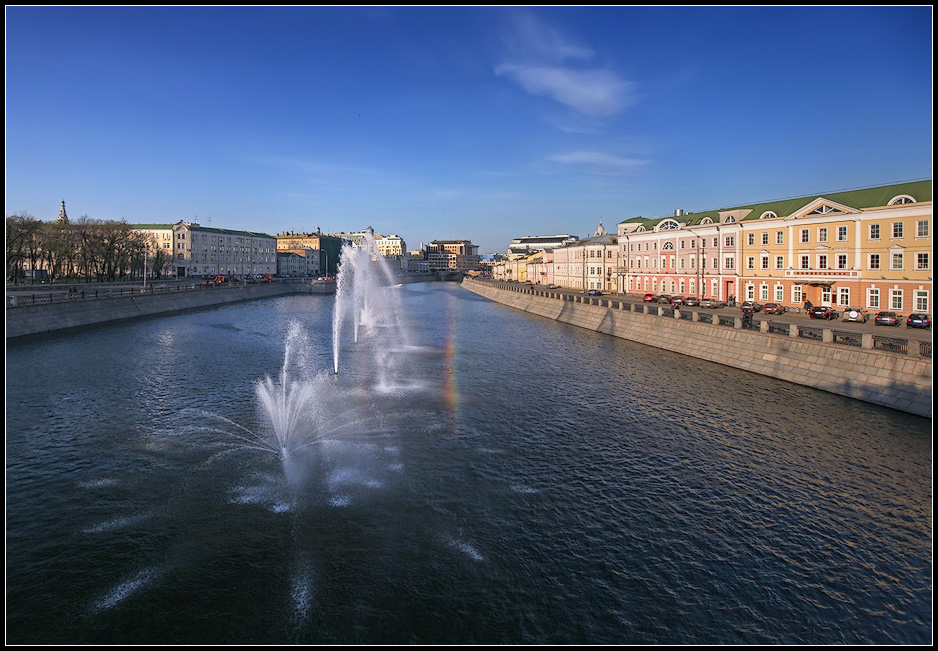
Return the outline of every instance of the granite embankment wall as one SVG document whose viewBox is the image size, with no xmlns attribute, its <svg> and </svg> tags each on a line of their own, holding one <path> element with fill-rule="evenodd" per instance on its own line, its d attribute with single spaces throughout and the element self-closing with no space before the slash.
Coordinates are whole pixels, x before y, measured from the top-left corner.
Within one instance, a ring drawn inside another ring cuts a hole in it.
<svg viewBox="0 0 938 651">
<path fill-rule="evenodd" d="M 640 343 L 741 369 L 930 418 L 932 414 L 932 359 L 875 350 L 857 348 L 787 336 L 728 327 L 676 318 L 564 300 L 523 291 L 510 291 L 485 282 L 465 280 L 462 287 L 493 301 L 540 316 Z"/>
<path fill-rule="evenodd" d="M 137 294 L 100 298 L 79 298 L 11 306 L 9 299 L 6 309 L 6 338 L 12 338 L 84 327 L 103 323 L 156 315 L 162 315 L 244 301 L 298 293 L 334 293 L 334 282 L 329 292 L 326 286 L 306 283 L 274 283 L 228 287 L 197 288 L 185 291 L 174 291 L 163 293 L 142 292 Z"/>
</svg>

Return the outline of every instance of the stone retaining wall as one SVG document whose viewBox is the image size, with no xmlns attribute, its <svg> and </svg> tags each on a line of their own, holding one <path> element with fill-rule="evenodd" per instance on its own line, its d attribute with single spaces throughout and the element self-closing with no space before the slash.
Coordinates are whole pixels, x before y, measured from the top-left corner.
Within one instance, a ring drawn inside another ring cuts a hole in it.
<svg viewBox="0 0 938 651">
<path fill-rule="evenodd" d="M 679 319 L 562 300 L 519 291 L 508 291 L 491 284 L 467 279 L 461 285 L 472 292 L 496 302 L 540 316 L 640 343 L 842 395 L 930 418 L 932 414 L 932 364 L 931 359 L 839 345 Z"/>
<path fill-rule="evenodd" d="M 199 288 L 187 291 L 176 291 L 164 293 L 142 292 L 138 295 L 119 296 L 111 298 L 87 299 L 78 298 L 65 301 L 27 305 L 6 308 L 6 338 L 12 338 L 88 326 L 108 322 L 161 314 L 167 314 L 243 301 L 297 293 L 326 293 L 312 284 L 280 284 L 275 283 L 229 287 Z"/>
</svg>

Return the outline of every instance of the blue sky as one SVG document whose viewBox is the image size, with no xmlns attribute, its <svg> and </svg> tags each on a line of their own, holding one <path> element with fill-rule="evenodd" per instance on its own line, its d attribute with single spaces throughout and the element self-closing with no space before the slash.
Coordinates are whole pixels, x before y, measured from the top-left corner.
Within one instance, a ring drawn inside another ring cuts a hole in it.
<svg viewBox="0 0 938 651">
<path fill-rule="evenodd" d="M 566 233 L 583 236 L 638 215 L 649 217 L 889 183 L 932 177 L 932 7 L 733 8 L 650 7 L 536 8 L 464 7 L 207 8 L 6 7 L 6 212 L 53 220 L 63 199 L 71 217 L 167 223 L 184 219 L 215 227 L 276 233 L 290 230 L 356 231 L 368 227 L 402 236 L 411 250 L 434 239 L 471 239 L 484 253 L 505 251 L 512 237 Z"/>
</svg>

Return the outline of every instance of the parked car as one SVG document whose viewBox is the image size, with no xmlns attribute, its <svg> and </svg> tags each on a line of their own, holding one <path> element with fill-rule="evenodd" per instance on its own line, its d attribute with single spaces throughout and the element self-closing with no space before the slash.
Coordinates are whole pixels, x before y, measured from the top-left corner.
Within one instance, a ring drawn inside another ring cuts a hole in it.
<svg viewBox="0 0 938 651">
<path fill-rule="evenodd" d="M 671 296 L 666 294 L 662 294 L 658 296 L 657 301 L 659 303 L 670 304 L 671 302 Z"/>
<path fill-rule="evenodd" d="M 813 319 L 826 319 L 830 320 L 838 318 L 839 314 L 836 310 L 829 306 L 814 306 L 808 310 L 809 317 Z"/>
<path fill-rule="evenodd" d="M 646 293 L 643 298 L 643 302 L 654 302 L 657 300 L 657 296 L 654 294 L 650 293 Z"/>
<path fill-rule="evenodd" d="M 740 306 L 743 311 L 747 311 L 758 312 L 764 309 L 762 305 L 754 301 L 745 301 Z"/>
<path fill-rule="evenodd" d="M 684 304 L 688 306 L 699 306 L 700 304 L 700 300 L 696 297 L 690 296 L 685 299 Z"/>
<path fill-rule="evenodd" d="M 778 315 L 786 313 L 788 309 L 784 306 L 776 303 L 767 303 L 763 306 L 763 310 L 765 314 L 774 314 Z"/>
<path fill-rule="evenodd" d="M 930 314 L 914 313 L 909 315 L 906 324 L 906 328 L 919 328 L 930 329 L 931 325 L 931 318 Z"/>
<path fill-rule="evenodd" d="M 593 289 L 587 291 L 588 295 L 593 296 L 599 296 L 603 295 L 603 292 L 599 290 Z"/>
<path fill-rule="evenodd" d="M 671 300 L 671 304 L 675 306 L 683 305 L 685 301 L 685 297 L 679 295 L 677 296 L 672 296 Z"/>
<path fill-rule="evenodd" d="M 877 313 L 874 319 L 874 325 L 889 325 L 898 327 L 901 323 L 901 315 L 896 314 L 895 312 L 887 311 L 882 311 Z"/>
<path fill-rule="evenodd" d="M 558 287 L 554 284 L 548 284 L 546 288 L 553 289 Z"/>
<path fill-rule="evenodd" d="M 714 298 L 704 298 L 700 300 L 700 306 L 707 308 L 721 308 L 726 307 L 726 303 L 718 299 Z"/>
<path fill-rule="evenodd" d="M 865 323 L 868 321 L 869 317 L 868 313 L 860 307 L 846 307 L 843 312 L 842 319 L 845 322 L 852 322 Z"/>
</svg>

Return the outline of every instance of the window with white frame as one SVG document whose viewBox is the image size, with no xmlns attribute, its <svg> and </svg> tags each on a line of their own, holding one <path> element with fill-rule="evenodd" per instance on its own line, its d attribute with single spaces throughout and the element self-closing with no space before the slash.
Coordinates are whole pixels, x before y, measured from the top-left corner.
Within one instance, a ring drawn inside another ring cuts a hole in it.
<svg viewBox="0 0 938 651">
<path fill-rule="evenodd" d="M 880 254 L 873 253 L 869 255 L 869 270 L 880 270 L 881 266 Z"/>
<path fill-rule="evenodd" d="M 916 222 L 916 237 L 924 238 L 929 236 L 929 222 L 926 220 L 921 220 Z"/>
<path fill-rule="evenodd" d="M 729 256 L 727 256 L 724 260 L 724 268 L 727 269 L 732 269 L 735 267 L 734 262 L 734 258 Z"/>
<path fill-rule="evenodd" d="M 680 294 L 684 294 L 685 290 L 685 283 L 684 279 L 680 279 L 679 284 L 679 292 Z"/>
<path fill-rule="evenodd" d="M 746 295 L 747 300 L 755 300 L 755 285 L 749 284 L 745 287 Z"/>
<path fill-rule="evenodd" d="M 903 268 L 903 254 L 900 252 L 893 252 L 891 255 L 891 265 L 890 269 L 893 271 L 901 271 Z"/>
<path fill-rule="evenodd" d="M 871 240 L 880 240 L 880 224 L 870 224 L 870 234 L 869 236 Z"/>
<path fill-rule="evenodd" d="M 800 234 L 800 239 L 801 243 L 809 243 L 809 230 L 807 229 L 801 229 Z"/>
<path fill-rule="evenodd" d="M 843 306 L 850 306 L 850 292 L 849 288 L 842 288 L 844 287 L 838 289 L 838 305 Z"/>
<path fill-rule="evenodd" d="M 800 255 L 800 268 L 804 270 L 810 269 L 809 256 L 807 255 Z"/>
<path fill-rule="evenodd" d="M 903 301 L 903 289 L 890 289 L 890 309 L 900 311 L 902 311 Z"/>
<path fill-rule="evenodd" d="M 916 312 L 928 313 L 930 312 L 929 305 L 929 292 L 925 290 L 915 290 L 914 295 L 914 303 Z"/>
<path fill-rule="evenodd" d="M 760 300 L 767 301 L 769 297 L 769 286 L 764 284 L 760 286 Z"/>
<path fill-rule="evenodd" d="M 784 257 L 782 256 L 776 256 L 776 262 L 775 269 L 780 270 L 784 268 Z"/>
<path fill-rule="evenodd" d="M 898 239 L 903 237 L 903 222 L 892 222 L 892 238 Z"/>
<path fill-rule="evenodd" d="M 753 256 L 748 256 L 747 259 L 747 269 L 751 269 L 749 270 L 755 269 L 755 257 Z"/>
<path fill-rule="evenodd" d="M 837 269 L 843 270 L 848 268 L 848 256 L 845 254 L 837 254 L 836 259 Z"/>
<path fill-rule="evenodd" d="M 774 292 L 776 302 L 782 302 L 784 299 L 784 287 L 781 285 L 775 285 Z"/>
<path fill-rule="evenodd" d="M 748 245 L 750 246 L 754 245 L 755 241 L 755 234 L 753 233 L 749 233 L 748 236 Z"/>
<path fill-rule="evenodd" d="M 776 245 L 780 245 L 784 244 L 784 232 L 782 231 L 777 231 L 776 234 Z"/>
<path fill-rule="evenodd" d="M 719 284 L 718 280 L 714 279 L 712 282 L 711 292 L 713 296 L 717 296 L 719 292 Z"/>
<path fill-rule="evenodd" d="M 769 233 L 767 232 L 763 232 L 761 236 L 762 245 L 768 245 L 769 243 Z"/>
<path fill-rule="evenodd" d="M 828 229 L 826 227 L 822 227 L 818 229 L 818 242 L 825 243 L 827 242 L 828 233 Z"/>
<path fill-rule="evenodd" d="M 735 237 L 733 236 L 726 236 L 724 241 L 724 245 L 727 247 L 731 247 L 735 246 Z"/>
<path fill-rule="evenodd" d="M 838 226 L 837 231 L 837 241 L 842 242 L 847 241 L 848 235 L 848 229 L 846 225 L 842 226 Z"/>
<path fill-rule="evenodd" d="M 817 269 L 827 269 L 828 265 L 827 254 L 821 254 L 817 256 Z"/>
<path fill-rule="evenodd" d="M 689 285 L 689 292 L 692 296 L 696 294 L 696 283 L 694 279 L 691 279 L 688 281 Z"/>
<path fill-rule="evenodd" d="M 765 270 L 769 269 L 769 256 L 767 255 L 762 255 L 761 258 L 761 267 L 764 271 Z"/>
<path fill-rule="evenodd" d="M 796 304 L 800 304 L 803 300 L 803 289 L 801 285 L 792 285 L 792 302 Z"/>
<path fill-rule="evenodd" d="M 869 288 L 867 291 L 867 307 L 870 309 L 880 309 L 880 290 L 877 288 Z"/>
<path fill-rule="evenodd" d="M 925 271 L 929 269 L 929 252 L 916 252 L 916 271 Z"/>
</svg>

